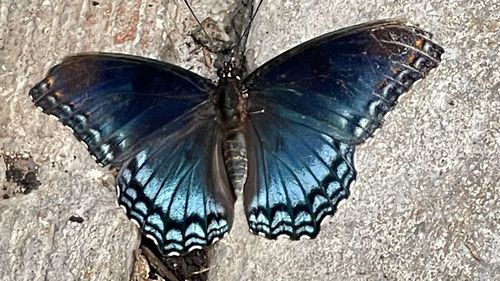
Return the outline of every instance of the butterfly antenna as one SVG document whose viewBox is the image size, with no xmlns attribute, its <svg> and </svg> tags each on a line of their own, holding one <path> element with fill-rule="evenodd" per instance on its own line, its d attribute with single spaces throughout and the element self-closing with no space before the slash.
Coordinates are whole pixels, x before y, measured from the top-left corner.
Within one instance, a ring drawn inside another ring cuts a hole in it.
<svg viewBox="0 0 500 281">
<path fill-rule="evenodd" d="M 257 14 L 259 9 L 260 8 L 263 1 L 264 0 L 260 0 L 249 22 L 244 30 L 244 31 L 238 40 L 236 46 L 238 46 L 239 49 L 244 50 L 244 46 L 243 48 L 239 45 L 241 44 L 244 39 L 246 45 L 246 39 L 248 36 L 250 29 L 251 25 Z"/>
<path fill-rule="evenodd" d="M 195 14 L 187 0 L 184 0 L 184 2 L 188 8 L 190 12 L 194 18 L 201 29 L 210 41 L 211 40 L 212 40 L 208 33 L 203 27 L 201 23 Z"/>
</svg>

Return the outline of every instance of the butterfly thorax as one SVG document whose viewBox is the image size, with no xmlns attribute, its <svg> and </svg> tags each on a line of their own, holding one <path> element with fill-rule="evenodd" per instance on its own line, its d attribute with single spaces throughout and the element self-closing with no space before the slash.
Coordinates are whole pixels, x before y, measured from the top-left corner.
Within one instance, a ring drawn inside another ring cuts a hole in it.
<svg viewBox="0 0 500 281">
<path fill-rule="evenodd" d="M 217 87 L 214 101 L 219 112 L 218 114 L 222 131 L 222 148 L 225 166 L 229 180 L 233 188 L 237 192 L 242 192 L 247 176 L 247 162 L 246 143 L 244 133 L 244 126 L 247 115 L 247 94 L 243 89 L 239 77 L 232 77 L 222 76 Z"/>
</svg>

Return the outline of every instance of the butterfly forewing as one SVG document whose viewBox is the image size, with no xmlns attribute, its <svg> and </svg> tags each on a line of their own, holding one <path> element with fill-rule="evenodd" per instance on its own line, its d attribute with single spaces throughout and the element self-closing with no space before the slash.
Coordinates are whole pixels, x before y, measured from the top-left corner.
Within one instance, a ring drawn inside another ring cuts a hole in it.
<svg viewBox="0 0 500 281">
<path fill-rule="evenodd" d="M 76 137 L 87 145 L 90 153 L 103 165 L 110 164 L 118 166 L 133 154 L 133 147 L 163 126 L 189 111 L 207 99 L 214 86 L 209 80 L 174 65 L 144 58 L 126 55 L 102 53 L 98 54 L 85 54 L 69 57 L 49 71 L 46 78 L 35 86 L 30 92 L 31 99 L 46 113 L 55 115 L 59 120 L 72 129 Z"/>
<path fill-rule="evenodd" d="M 244 82 L 250 93 L 250 103 L 253 95 L 291 109 L 295 113 L 306 117 L 301 122 L 327 133 L 339 141 L 356 144 L 371 136 L 374 130 L 379 127 L 383 116 L 394 106 L 399 96 L 408 90 L 414 82 L 422 78 L 438 65 L 443 49 L 430 40 L 431 35 L 420 29 L 397 21 L 380 21 L 347 28 L 318 37 L 300 45 L 284 53 L 255 70 Z"/>
</svg>

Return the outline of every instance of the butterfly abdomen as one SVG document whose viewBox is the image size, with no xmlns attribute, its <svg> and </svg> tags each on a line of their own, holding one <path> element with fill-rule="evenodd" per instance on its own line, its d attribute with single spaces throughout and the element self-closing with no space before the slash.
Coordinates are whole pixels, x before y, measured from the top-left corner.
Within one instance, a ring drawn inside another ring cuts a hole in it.
<svg viewBox="0 0 500 281">
<path fill-rule="evenodd" d="M 232 186 L 236 192 L 241 192 L 246 181 L 248 164 L 247 155 L 246 144 L 244 135 L 240 129 L 226 138 L 223 144 L 223 151 L 224 161 L 228 177 L 230 181 Z"/>
<path fill-rule="evenodd" d="M 239 80 L 235 78 L 226 78 L 220 80 L 216 93 L 216 103 L 220 113 L 220 119 L 223 133 L 222 144 L 222 149 L 226 171 L 230 182 L 235 191 L 241 192 L 246 181 L 248 165 L 246 143 L 244 131 L 244 126 L 246 118 L 246 95 L 243 91 Z"/>
</svg>

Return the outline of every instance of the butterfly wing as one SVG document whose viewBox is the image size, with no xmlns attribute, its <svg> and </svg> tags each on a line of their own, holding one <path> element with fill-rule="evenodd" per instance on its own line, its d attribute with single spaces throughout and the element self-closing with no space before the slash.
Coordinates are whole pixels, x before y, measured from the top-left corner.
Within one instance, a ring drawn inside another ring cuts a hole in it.
<svg viewBox="0 0 500 281">
<path fill-rule="evenodd" d="M 349 195 L 349 185 L 355 180 L 356 172 L 353 163 L 354 147 L 335 140 L 324 132 L 315 130 L 290 121 L 280 115 L 281 108 L 267 105 L 265 113 L 252 115 L 251 122 L 249 148 L 249 173 L 244 192 L 245 206 L 247 218 L 251 231 L 271 239 L 284 235 L 296 240 L 303 236 L 315 237 L 319 230 L 319 225 L 325 216 L 333 214 L 339 201 Z"/>
<path fill-rule="evenodd" d="M 335 139 L 347 143 L 357 144 L 362 142 L 372 134 L 380 125 L 383 115 L 393 107 L 401 94 L 409 90 L 413 83 L 427 75 L 429 71 L 438 65 L 443 49 L 430 40 L 432 35 L 420 29 L 397 21 L 379 21 L 346 28 L 315 38 L 288 51 L 267 63 L 253 72 L 244 83 L 251 91 L 267 102 L 277 104 L 307 118 L 300 122 L 321 130 L 327 130 Z"/>
<path fill-rule="evenodd" d="M 383 117 L 395 104 L 399 96 L 408 90 L 414 82 L 422 78 L 438 65 L 443 49 L 430 40 L 431 35 L 420 29 L 397 21 L 379 21 L 346 28 L 316 38 L 286 52 L 256 70 L 245 79 L 244 84 L 248 89 L 252 125 L 250 147 L 254 155 L 249 164 L 249 179 L 245 188 L 245 200 L 247 217 L 251 230 L 271 238 L 283 235 L 296 239 L 304 235 L 312 237 L 316 236 L 323 218 L 334 213 L 339 200 L 348 196 L 350 183 L 355 179 L 356 173 L 353 164 L 354 145 L 364 141 L 380 126 Z"/>
<path fill-rule="evenodd" d="M 132 148 L 163 125 L 176 119 L 207 99 L 214 86 L 209 80 L 177 66 L 149 59 L 120 54 L 97 53 L 99 54 L 85 54 L 68 57 L 49 71 L 46 78 L 35 86 L 29 93 L 34 103 L 46 113 L 54 115 L 64 124 L 73 130 L 76 137 L 87 145 L 90 153 L 95 157 L 97 162 L 103 165 L 111 164 L 117 166 L 131 156 Z"/>
<path fill-rule="evenodd" d="M 218 143 L 220 135 L 212 104 L 206 100 L 215 87 L 210 81 L 193 73 L 173 65 L 153 60 L 125 55 L 109 54 L 89 54 L 70 57 L 49 71 L 47 77 L 30 91 L 34 103 L 47 113 L 54 115 L 73 131 L 76 137 L 86 144 L 90 152 L 100 164 L 121 168 L 117 178 L 118 202 L 126 211 L 128 216 L 139 225 L 143 233 L 154 240 L 165 255 L 181 254 L 193 249 L 209 245 L 223 236 L 229 229 L 232 223 L 234 195 L 228 184 Z"/>
<path fill-rule="evenodd" d="M 200 118 L 193 114 L 174 122 L 173 127 L 183 127 L 177 130 L 172 130 L 170 125 L 166 126 L 157 134 L 145 143 L 136 155 L 123 166 L 117 178 L 119 194 L 118 203 L 125 208 L 129 217 L 138 224 L 146 236 L 154 240 L 163 254 L 168 255 L 182 254 L 198 248 L 207 246 L 220 239 L 229 231 L 232 224 L 235 196 L 229 185 L 220 148 L 220 131 L 217 123 L 211 118 Z M 199 111 L 210 111 L 202 106 Z M 172 133 L 166 135 L 163 131 Z"/>
</svg>

